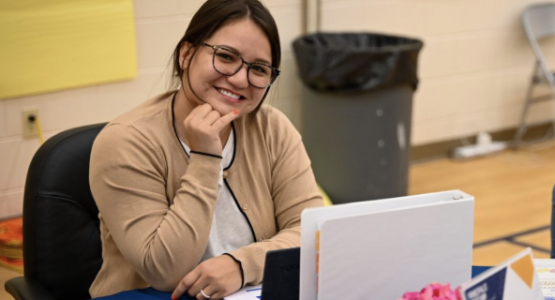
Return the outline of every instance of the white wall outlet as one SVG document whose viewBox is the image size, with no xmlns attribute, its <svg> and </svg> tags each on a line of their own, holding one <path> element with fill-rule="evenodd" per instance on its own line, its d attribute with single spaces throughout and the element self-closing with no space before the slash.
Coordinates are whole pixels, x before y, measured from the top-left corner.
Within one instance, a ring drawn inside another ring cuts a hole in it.
<svg viewBox="0 0 555 300">
<path fill-rule="evenodd" d="M 38 127 L 36 121 L 38 117 L 38 109 L 36 108 L 25 108 L 22 112 L 22 127 L 23 137 L 37 137 L 39 133 L 38 132 Z"/>
</svg>

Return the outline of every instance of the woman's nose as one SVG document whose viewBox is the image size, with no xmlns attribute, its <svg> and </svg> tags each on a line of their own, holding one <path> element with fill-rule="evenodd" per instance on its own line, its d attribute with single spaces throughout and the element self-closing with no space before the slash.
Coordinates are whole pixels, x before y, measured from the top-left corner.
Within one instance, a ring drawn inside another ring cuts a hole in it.
<svg viewBox="0 0 555 300">
<path fill-rule="evenodd" d="M 228 82 L 239 88 L 246 88 L 249 86 L 248 77 L 248 67 L 244 63 L 240 70 L 236 73 L 227 77 Z"/>
</svg>

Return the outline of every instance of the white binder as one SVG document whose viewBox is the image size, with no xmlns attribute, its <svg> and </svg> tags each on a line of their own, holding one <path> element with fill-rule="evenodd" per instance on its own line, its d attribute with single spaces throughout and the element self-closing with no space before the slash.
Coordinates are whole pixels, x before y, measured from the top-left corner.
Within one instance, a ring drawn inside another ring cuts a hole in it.
<svg viewBox="0 0 555 300">
<path fill-rule="evenodd" d="M 352 203 L 320 208 L 306 209 L 301 215 L 301 248 L 300 299 L 307 300 L 350 299 L 369 299 L 392 300 L 399 299 L 405 291 L 418 291 L 431 282 L 450 283 L 454 288 L 471 278 L 474 201 L 473 197 L 461 191 L 455 190 L 443 192 L 396 198 Z M 320 229 L 319 264 L 319 273 L 316 269 L 316 232 Z"/>
</svg>

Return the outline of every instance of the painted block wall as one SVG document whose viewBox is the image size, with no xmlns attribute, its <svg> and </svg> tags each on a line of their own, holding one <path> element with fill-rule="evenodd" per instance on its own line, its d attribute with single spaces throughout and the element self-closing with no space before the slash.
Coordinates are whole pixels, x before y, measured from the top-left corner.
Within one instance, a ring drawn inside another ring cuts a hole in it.
<svg viewBox="0 0 555 300">
<path fill-rule="evenodd" d="M 538 1 L 522 0 L 364 0 L 322 0 L 322 31 L 365 31 L 395 34 L 420 38 L 425 42 L 419 61 L 419 71 L 420 85 L 414 99 L 412 145 L 421 145 L 475 134 L 481 131 L 495 131 L 517 126 L 524 101 L 526 90 L 533 68 L 534 57 L 521 24 L 521 13 L 526 6 Z M 546 120 L 555 114 L 553 103 L 549 102 L 533 107 L 529 119 L 534 122 Z M 546 56 L 551 63 L 555 63 L 555 40 L 546 41 Z"/>
<path fill-rule="evenodd" d="M 22 211 L 23 188 L 28 167 L 33 155 L 40 145 L 37 138 L 26 138 L 22 137 L 21 112 L 24 108 L 37 107 L 46 139 L 64 130 L 74 127 L 108 121 L 148 99 L 166 90 L 168 85 L 168 63 L 173 49 L 184 33 L 189 21 L 204 1 L 198 0 L 163 0 L 159 1 L 141 0 L 134 0 L 138 64 L 138 74 L 137 79 L 45 94 L 8 99 L 0 99 L 0 219 L 20 215 Z M 282 73 L 268 99 L 271 104 L 278 107 L 294 121 L 299 90 L 298 82 L 295 78 L 295 63 L 290 47 L 291 41 L 302 32 L 302 0 L 272 0 L 264 2 L 270 9 L 279 27 L 282 44 Z"/>
<path fill-rule="evenodd" d="M 493 131 L 516 126 L 534 59 L 520 24 L 520 13 L 525 6 L 534 1 L 527 0 L 321 0 L 321 29 L 327 31 L 363 31 L 387 33 L 423 38 L 425 45 L 420 57 L 419 74 L 421 82 L 414 99 L 412 145 L 420 145 L 470 135 L 482 130 Z M 38 95 L 0 100 L 0 219 L 21 214 L 25 176 L 32 156 L 39 146 L 38 140 L 23 138 L 21 126 L 21 110 L 30 107 L 38 107 L 45 139 L 61 131 L 78 126 L 108 121 L 167 88 L 167 65 L 173 48 L 184 32 L 193 14 L 204 1 L 198 0 L 134 0 L 138 62 L 138 77 L 133 80 Z M 299 124 L 300 82 L 296 75 L 296 65 L 290 43 L 302 33 L 304 2 L 300 0 L 264 0 L 277 21 L 282 41 L 282 73 L 269 97 L 269 103 L 281 109 L 295 124 Z M 553 103 L 546 103 L 532 112 L 532 120 L 544 120 L 555 114 Z M 555 55 L 555 43 L 549 43 L 548 47 Z"/>
</svg>

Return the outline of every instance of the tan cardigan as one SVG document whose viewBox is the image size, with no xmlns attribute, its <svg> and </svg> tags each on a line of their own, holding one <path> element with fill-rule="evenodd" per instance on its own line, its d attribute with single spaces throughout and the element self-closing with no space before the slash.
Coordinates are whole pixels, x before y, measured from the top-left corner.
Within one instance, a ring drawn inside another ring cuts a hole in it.
<svg viewBox="0 0 555 300">
<path fill-rule="evenodd" d="M 95 141 L 91 155 L 90 178 L 91 189 L 99 209 L 102 244 L 103 265 L 90 289 L 91 296 L 96 297 L 117 293 L 121 291 L 151 286 L 160 291 L 172 291 L 181 279 L 198 264 L 206 247 L 216 201 L 221 158 L 192 153 L 188 158 L 177 137 L 173 125 L 172 98 L 174 91 L 150 100 L 111 122 L 103 129 Z M 263 105 L 258 112 L 233 121 L 236 135 L 236 151 L 231 167 L 224 172 L 224 177 L 238 205 L 250 224 L 256 242 L 229 253 L 241 263 L 245 284 L 259 284 L 262 279 L 265 254 L 268 250 L 300 246 L 300 214 L 303 209 L 322 205 L 323 201 L 318 191 L 309 160 L 299 134 L 282 112 Z"/>
</svg>

